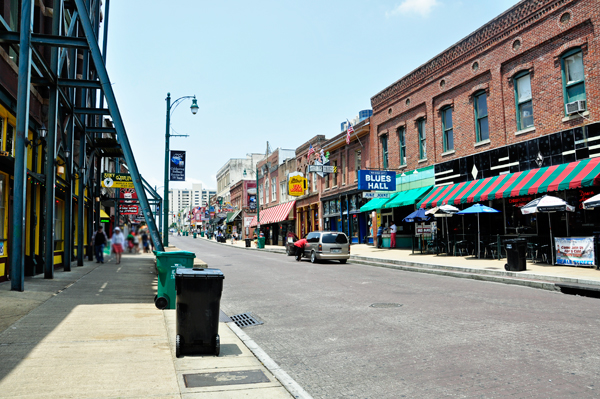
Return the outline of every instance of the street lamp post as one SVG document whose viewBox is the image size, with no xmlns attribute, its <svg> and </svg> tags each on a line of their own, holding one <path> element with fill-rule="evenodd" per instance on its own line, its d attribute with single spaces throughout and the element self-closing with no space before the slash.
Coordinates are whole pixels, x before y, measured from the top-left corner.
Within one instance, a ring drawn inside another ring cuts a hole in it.
<svg viewBox="0 0 600 399">
<path fill-rule="evenodd" d="M 188 96 L 180 97 L 171 104 L 171 97 L 169 92 L 166 99 L 167 108 L 166 106 L 166 123 L 165 146 L 165 164 L 164 187 L 164 198 L 163 213 L 164 217 L 163 222 L 163 243 L 165 250 L 168 245 L 168 233 L 169 229 L 168 222 L 169 200 L 169 166 L 170 150 L 169 145 L 170 137 L 183 136 L 188 136 L 186 135 L 170 135 L 170 115 L 179 104 L 185 99 L 192 99 L 191 112 L 195 115 L 198 111 L 197 101 L 195 96 Z"/>
</svg>

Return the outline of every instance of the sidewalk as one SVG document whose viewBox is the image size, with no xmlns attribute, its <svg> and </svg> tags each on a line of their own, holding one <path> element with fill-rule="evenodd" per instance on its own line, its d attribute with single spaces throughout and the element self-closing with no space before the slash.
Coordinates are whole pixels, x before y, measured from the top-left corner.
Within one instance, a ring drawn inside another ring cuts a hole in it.
<svg viewBox="0 0 600 399">
<path fill-rule="evenodd" d="M 221 344 L 221 356 L 187 356 L 177 359 L 174 352 L 175 310 L 159 311 L 152 302 L 156 291 L 156 273 L 153 255 L 125 255 L 118 266 L 111 258 L 104 265 L 86 261 L 83 267 L 73 266 L 71 273 L 57 269 L 54 280 L 46 280 L 41 276 L 25 278 L 25 292 L 10 291 L 10 281 L 0 285 L 0 398 L 149 398 L 287 398 L 310 397 L 232 322 L 220 322 L 219 329 Z M 195 382 L 197 387 L 185 386 Z"/>
<path fill-rule="evenodd" d="M 394 268 L 409 271 L 429 273 L 498 282 L 502 283 L 522 285 L 549 290 L 559 290 L 563 287 L 567 286 L 584 289 L 600 290 L 600 271 L 593 267 L 558 266 L 527 261 L 527 271 L 517 272 L 511 272 L 505 271 L 506 258 L 500 259 L 480 259 L 470 256 L 451 256 L 414 253 L 410 250 L 385 248 L 379 249 L 371 245 L 361 244 L 353 244 L 351 248 L 351 262 L 381 267 Z M 264 250 L 284 254 L 286 249 L 281 246 L 266 245 Z M 241 240 L 232 245 L 245 249 L 257 250 L 253 244 L 251 248 L 245 248 L 245 242 Z M 220 245 L 231 245 L 230 240 Z"/>
</svg>

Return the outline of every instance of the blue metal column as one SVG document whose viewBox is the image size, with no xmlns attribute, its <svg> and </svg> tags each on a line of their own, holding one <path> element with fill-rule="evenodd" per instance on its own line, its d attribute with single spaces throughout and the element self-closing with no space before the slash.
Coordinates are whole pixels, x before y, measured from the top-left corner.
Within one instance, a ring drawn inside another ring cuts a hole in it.
<svg viewBox="0 0 600 399">
<path fill-rule="evenodd" d="M 165 145 L 165 154 L 164 177 L 164 207 L 163 238 L 164 247 L 168 247 L 168 236 L 169 228 L 168 223 L 169 197 L 169 184 L 170 176 L 169 172 L 170 144 L 169 142 L 170 138 L 170 116 L 171 100 L 170 93 L 167 93 L 166 104 L 167 104 L 166 113 L 166 122 Z"/>
<path fill-rule="evenodd" d="M 95 40 L 94 30 L 91 23 L 83 0 L 75 0 L 82 28 L 89 45 L 91 55 L 100 80 L 117 133 L 119 142 L 122 147 L 125 161 L 129 169 L 138 198 L 152 238 L 156 247 L 160 252 L 164 250 L 147 198 L 142 182 L 125 129 L 124 125 L 110 81 L 98 44 Z"/>
<path fill-rule="evenodd" d="M 15 147 L 14 183 L 13 192 L 13 217 L 12 236 L 9 255 L 11 260 L 11 290 L 24 291 L 24 260 L 26 192 L 26 149 L 25 142 L 28 132 L 31 71 L 31 35 L 33 27 L 33 4 L 31 0 L 22 0 L 20 32 L 20 40 L 18 80 L 17 111 Z"/>
<path fill-rule="evenodd" d="M 74 130 L 74 115 L 71 115 L 69 119 L 66 135 L 65 150 L 69 152 L 69 156 L 65 160 L 66 166 L 67 184 L 65 196 L 64 229 L 64 256 L 63 263 L 64 271 L 71 271 L 71 265 L 73 250 L 73 182 L 72 178 L 73 174 L 73 152 Z"/>
<path fill-rule="evenodd" d="M 86 150 L 86 136 L 83 132 L 80 137 L 79 148 L 79 163 L 80 169 L 79 173 L 78 200 L 78 212 L 77 249 L 77 266 L 84 266 L 84 209 L 85 200 L 84 195 L 84 189 L 86 184 L 85 175 L 86 170 L 81 168 L 83 168 L 85 164 Z"/>
</svg>

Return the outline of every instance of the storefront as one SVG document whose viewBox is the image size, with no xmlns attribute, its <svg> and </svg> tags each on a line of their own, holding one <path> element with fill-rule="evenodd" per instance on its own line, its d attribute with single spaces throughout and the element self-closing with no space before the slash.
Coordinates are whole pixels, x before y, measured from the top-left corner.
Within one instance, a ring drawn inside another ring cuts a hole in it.
<svg viewBox="0 0 600 399">
<path fill-rule="evenodd" d="M 239 238 L 242 231 L 242 215 L 241 217 L 242 210 L 237 211 L 228 213 L 226 221 L 227 229 L 227 234 L 232 234 L 235 232 Z"/>
<path fill-rule="evenodd" d="M 260 211 L 260 231 L 265 235 L 265 245 L 277 245 L 281 246 L 285 245 L 286 239 L 289 233 L 295 233 L 294 225 L 295 223 L 294 217 L 295 211 L 294 207 L 296 202 L 292 201 L 269 208 Z M 250 227 L 257 227 L 257 217 L 254 217 L 250 223 Z"/>
<path fill-rule="evenodd" d="M 365 243 L 370 233 L 370 228 L 368 215 L 361 214 L 360 207 L 368 202 L 362 196 L 362 191 L 355 191 L 351 193 L 343 193 L 333 197 L 329 197 L 322 200 L 323 208 L 323 229 L 327 231 L 340 231 L 346 233 L 353 244 Z"/>
</svg>

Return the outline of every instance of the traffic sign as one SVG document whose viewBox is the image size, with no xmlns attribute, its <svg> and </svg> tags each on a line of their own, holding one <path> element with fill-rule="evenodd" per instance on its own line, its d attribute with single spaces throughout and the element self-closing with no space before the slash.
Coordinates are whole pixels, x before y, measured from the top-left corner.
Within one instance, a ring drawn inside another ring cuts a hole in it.
<svg viewBox="0 0 600 399">
<path fill-rule="evenodd" d="M 308 170 L 309 173 L 318 172 L 323 172 L 323 165 L 309 165 Z"/>
<path fill-rule="evenodd" d="M 363 192 L 363 198 L 369 198 L 373 199 L 375 198 L 379 198 L 383 199 L 390 198 L 390 193 L 385 193 L 367 192 Z"/>
</svg>

